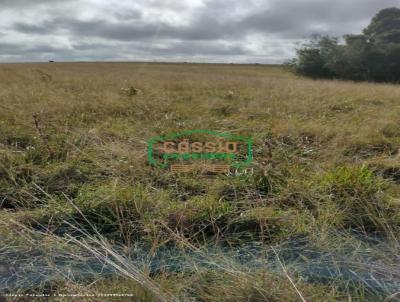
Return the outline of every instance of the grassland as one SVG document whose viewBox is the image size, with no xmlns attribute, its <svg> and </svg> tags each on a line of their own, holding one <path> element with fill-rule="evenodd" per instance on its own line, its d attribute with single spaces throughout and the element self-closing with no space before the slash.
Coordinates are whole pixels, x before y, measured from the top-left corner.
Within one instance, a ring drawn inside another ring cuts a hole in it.
<svg viewBox="0 0 400 302">
<path fill-rule="evenodd" d="M 12 275 L 12 281 L 1 283 L 1 293 L 134 293 L 134 298 L 111 298 L 115 300 L 153 301 L 365 301 L 396 301 L 400 283 L 398 242 L 400 234 L 400 85 L 311 80 L 297 77 L 278 66 L 117 63 L 53 63 L 49 64 L 0 64 L 0 260 L 0 280 Z M 177 175 L 147 165 L 147 142 L 152 136 L 191 129 L 207 129 L 251 136 L 254 140 L 254 175 L 235 177 L 217 176 L 207 177 L 195 174 Z M 43 270 L 42 276 L 50 276 L 55 258 L 62 257 L 78 264 L 87 262 L 86 252 L 117 269 L 120 276 L 97 273 L 83 280 L 66 275 L 24 283 L 24 273 L 30 263 L 34 271 Z M 150 269 L 145 265 L 137 268 L 130 256 L 139 245 L 148 248 L 147 258 L 168 247 L 182 252 L 191 270 Z M 246 249 L 255 243 L 260 250 L 273 255 L 267 263 L 277 262 L 275 267 L 250 266 L 251 261 L 237 261 L 223 250 Z M 339 273 L 328 276 L 321 273 L 308 274 L 299 268 L 312 262 L 327 266 L 328 257 Z M 193 253 L 201 254 L 209 265 L 196 265 Z M 299 250 L 295 260 L 289 261 L 284 252 Z M 351 279 L 340 273 L 344 268 L 355 273 Z M 48 267 L 35 268 L 45 258 Z M 103 301 L 98 297 L 85 297 L 86 301 Z M 26 299 L 9 297 L 11 302 Z"/>
</svg>

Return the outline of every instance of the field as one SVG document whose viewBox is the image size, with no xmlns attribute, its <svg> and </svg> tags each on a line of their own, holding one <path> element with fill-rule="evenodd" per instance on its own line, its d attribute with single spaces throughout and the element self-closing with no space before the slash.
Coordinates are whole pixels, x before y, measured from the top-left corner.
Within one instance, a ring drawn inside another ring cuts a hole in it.
<svg viewBox="0 0 400 302">
<path fill-rule="evenodd" d="M 58 295 L 82 294 L 81 301 L 272 301 L 398 301 L 400 289 L 400 211 L 400 85 L 311 80 L 295 76 L 280 66 L 124 63 L 45 63 L 41 64 L 2 64 L 0 70 L 0 294 L 7 295 L 10 301 L 28 301 L 11 295 L 41 294 L 50 295 L 55 302 L 62 299 Z M 254 141 L 254 174 L 241 176 L 177 174 L 150 166 L 147 161 L 147 143 L 150 137 L 192 129 L 206 129 L 252 137 Z M 98 297 L 110 293 L 134 295 L 130 297 Z M 42 300 L 32 296 L 29 300 Z"/>
</svg>

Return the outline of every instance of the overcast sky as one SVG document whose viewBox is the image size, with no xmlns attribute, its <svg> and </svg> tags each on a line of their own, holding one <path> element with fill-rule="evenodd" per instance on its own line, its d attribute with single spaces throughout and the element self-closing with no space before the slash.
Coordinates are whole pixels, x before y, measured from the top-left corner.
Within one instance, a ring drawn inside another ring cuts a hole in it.
<svg viewBox="0 0 400 302">
<path fill-rule="evenodd" d="M 293 56 L 296 44 L 315 33 L 339 36 L 348 33 L 359 33 L 380 9 L 399 6 L 399 0 L 0 0 L 0 61 L 6 62 L 25 61 L 97 61 L 101 60 L 114 61 L 170 61 L 279 63 Z"/>
</svg>

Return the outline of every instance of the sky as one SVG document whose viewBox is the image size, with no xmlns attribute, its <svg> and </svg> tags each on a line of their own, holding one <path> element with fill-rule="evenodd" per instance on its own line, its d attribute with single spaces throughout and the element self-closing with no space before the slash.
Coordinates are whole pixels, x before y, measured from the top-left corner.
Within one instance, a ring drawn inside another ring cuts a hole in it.
<svg viewBox="0 0 400 302">
<path fill-rule="evenodd" d="M 338 36 L 353 33 L 360 33 L 368 24 L 374 15 L 381 9 L 400 6 L 399 0 L 0 0 L 0 62 L 51 61 L 168 61 L 242 63 L 281 63 L 294 56 L 296 47 L 315 34 Z"/>
</svg>

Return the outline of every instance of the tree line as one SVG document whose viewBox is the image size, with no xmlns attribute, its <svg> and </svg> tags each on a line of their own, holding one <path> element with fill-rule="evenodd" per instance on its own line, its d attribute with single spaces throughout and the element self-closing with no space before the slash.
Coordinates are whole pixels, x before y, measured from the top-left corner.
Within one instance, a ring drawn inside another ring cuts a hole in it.
<svg viewBox="0 0 400 302">
<path fill-rule="evenodd" d="M 362 34 L 354 35 L 346 35 L 341 39 L 335 37 L 325 36 L 316 36 L 297 50 L 297 55 L 295 59 L 291 60 L 288 64 L 298 74 L 315 78 L 332 78 L 361 81 L 391 82 L 400 83 L 400 9 L 396 8 L 389 8 L 381 11 L 374 17 L 368 27 L 363 30 Z"/>
</svg>

